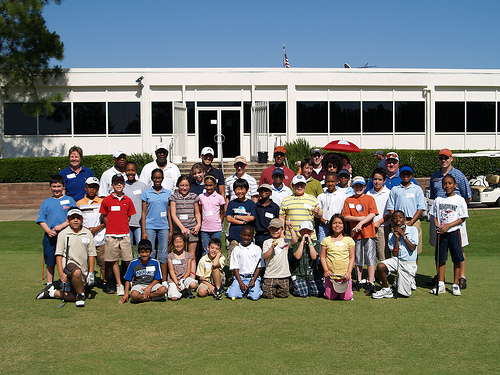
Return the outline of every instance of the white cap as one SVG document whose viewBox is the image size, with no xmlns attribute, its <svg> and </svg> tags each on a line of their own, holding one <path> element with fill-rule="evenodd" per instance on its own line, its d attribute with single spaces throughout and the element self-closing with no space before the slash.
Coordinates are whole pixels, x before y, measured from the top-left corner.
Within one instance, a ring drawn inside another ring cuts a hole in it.
<svg viewBox="0 0 500 375">
<path fill-rule="evenodd" d="M 118 158 L 122 155 L 126 155 L 126 153 L 122 150 L 116 150 L 113 155 L 113 158 L 117 159 Z"/>
<path fill-rule="evenodd" d="M 85 182 L 86 185 L 96 184 L 99 185 L 99 181 L 96 177 L 92 176 L 93 177 L 88 177 Z"/>
<path fill-rule="evenodd" d="M 160 149 L 165 149 L 168 153 L 168 147 L 165 143 L 161 142 L 162 143 L 157 144 L 155 148 L 155 152 L 159 150 Z"/>
<path fill-rule="evenodd" d="M 355 176 L 357 177 L 354 177 L 352 181 L 352 185 L 359 184 L 366 185 L 366 181 L 365 181 L 364 177 L 360 176 Z"/>
<path fill-rule="evenodd" d="M 300 223 L 299 230 L 299 231 L 303 229 L 314 230 L 313 223 L 310 221 L 303 221 Z"/>
<path fill-rule="evenodd" d="M 72 208 L 74 209 L 70 209 L 67 214 L 67 217 L 74 216 L 72 215 L 77 215 L 82 216 L 82 213 L 80 209 L 78 208 Z"/>
<path fill-rule="evenodd" d="M 209 155 L 207 154 L 215 155 L 214 150 L 210 147 L 204 147 L 201 151 L 201 155 Z"/>
<path fill-rule="evenodd" d="M 304 176 L 302 175 L 297 175 L 293 177 L 292 181 L 292 185 L 299 184 L 297 183 L 302 183 L 306 184 L 307 182 Z"/>
</svg>

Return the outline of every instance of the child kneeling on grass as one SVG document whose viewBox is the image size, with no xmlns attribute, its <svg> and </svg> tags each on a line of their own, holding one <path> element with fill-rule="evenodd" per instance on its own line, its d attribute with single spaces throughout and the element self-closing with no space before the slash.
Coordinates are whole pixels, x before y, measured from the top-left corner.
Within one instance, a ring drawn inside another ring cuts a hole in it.
<svg viewBox="0 0 500 375">
<path fill-rule="evenodd" d="M 173 251 L 167 256 L 168 274 L 168 298 L 172 300 L 178 300 L 184 296 L 189 299 L 195 298 L 191 291 L 197 288 L 197 281 L 191 277 L 192 263 L 195 261 L 190 253 L 186 251 L 186 240 L 183 234 L 178 233 L 173 235 L 172 241 L 173 245 Z"/>
<path fill-rule="evenodd" d="M 288 255 L 290 248 L 294 246 L 298 241 L 297 236 L 290 221 L 287 223 L 291 234 L 291 239 L 285 238 L 284 231 L 284 223 L 279 218 L 275 218 L 270 221 L 268 228 L 272 238 L 265 240 L 263 244 L 263 255 L 265 262 L 265 272 L 262 286 L 264 298 L 287 298 L 289 295 L 289 279 L 291 275 L 288 259 Z"/>
<path fill-rule="evenodd" d="M 221 252 L 222 243 L 220 239 L 216 238 L 210 238 L 208 245 L 208 253 L 200 259 L 196 272 L 196 276 L 200 283 L 197 289 L 197 294 L 200 298 L 212 294 L 215 300 L 221 300 L 224 290 L 222 286 L 225 282 L 225 275 L 222 270 L 225 264 L 225 258 Z"/>
<path fill-rule="evenodd" d="M 137 248 L 139 256 L 129 264 L 127 271 L 124 277 L 125 281 L 125 289 L 124 294 L 118 303 L 122 304 L 127 302 L 129 297 L 129 289 L 131 302 L 146 302 L 152 300 L 160 300 L 164 299 L 167 292 L 167 288 L 161 284 L 162 275 L 159 261 L 151 258 L 152 250 L 152 244 L 148 239 L 140 240 Z M 130 291 L 131 282 L 132 286 Z"/>
<path fill-rule="evenodd" d="M 228 289 L 226 294 L 228 298 L 236 298 L 238 299 L 246 297 L 253 300 L 258 300 L 262 294 L 259 272 L 264 265 L 264 260 L 262 250 L 256 245 L 252 243 L 254 232 L 253 227 L 249 225 L 244 225 L 241 231 L 241 242 L 234 249 L 231 255 L 230 270 L 232 270 L 234 275 L 233 283 Z"/>
<path fill-rule="evenodd" d="M 388 286 L 387 275 L 387 271 L 392 272 L 396 272 L 398 276 L 396 288 L 398 295 L 409 297 L 412 293 L 412 287 L 415 283 L 415 278 L 417 270 L 417 253 L 416 249 L 418 244 L 418 229 L 413 226 L 405 225 L 406 219 L 403 211 L 395 210 L 392 215 L 392 222 L 395 230 L 389 236 L 388 245 L 393 255 L 392 257 L 383 261 L 378 264 L 377 269 L 378 275 L 383 287 L 383 288 L 371 296 L 376 299 L 389 298 L 393 298 L 393 290 Z"/>
<path fill-rule="evenodd" d="M 63 291 L 56 290 L 52 285 L 49 289 L 44 289 L 38 293 L 36 299 L 49 298 L 62 298 L 66 301 L 74 301 L 77 307 L 85 307 L 85 299 L 84 288 L 86 283 L 90 285 L 94 284 L 94 270 L 96 251 L 92 233 L 87 229 L 82 227 L 83 221 L 82 212 L 77 207 L 73 207 L 68 210 L 67 218 L 69 225 L 58 234 L 55 253 L 56 263 L 63 286 Z"/>
</svg>

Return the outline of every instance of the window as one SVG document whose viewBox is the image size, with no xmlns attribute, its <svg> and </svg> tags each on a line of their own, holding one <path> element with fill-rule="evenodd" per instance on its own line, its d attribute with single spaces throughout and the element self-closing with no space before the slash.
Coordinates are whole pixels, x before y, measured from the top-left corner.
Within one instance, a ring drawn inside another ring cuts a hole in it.
<svg viewBox="0 0 500 375">
<path fill-rule="evenodd" d="M 45 135 L 71 134 L 71 103 L 54 103 L 55 110 L 51 116 L 45 115 L 39 116 L 39 135 Z"/>
<path fill-rule="evenodd" d="M 467 102 L 467 132 L 495 132 L 495 102 Z"/>
<path fill-rule="evenodd" d="M 173 123 L 172 102 L 152 102 L 152 134 L 173 134 Z"/>
<path fill-rule="evenodd" d="M 4 106 L 4 135 L 37 135 L 37 118 L 28 115 L 24 112 L 22 103 L 6 103 Z"/>
<path fill-rule="evenodd" d="M 363 102 L 363 126 L 362 128 L 364 133 L 387 133 L 393 131 L 393 125 L 392 102 Z"/>
<path fill-rule="evenodd" d="M 425 132 L 425 102 L 395 102 L 395 132 L 401 133 L 408 132 Z"/>
<path fill-rule="evenodd" d="M 361 129 L 361 114 L 360 110 L 361 106 L 361 102 L 330 102 L 330 133 L 360 133 Z"/>
<path fill-rule="evenodd" d="M 110 102 L 108 105 L 108 134 L 141 134 L 140 117 L 140 102 Z"/>
<path fill-rule="evenodd" d="M 105 102 L 91 102 L 79 103 L 77 102 L 73 104 L 74 116 L 74 134 L 106 134 L 106 123 Z"/>
<path fill-rule="evenodd" d="M 251 123 L 252 111 L 251 106 L 252 108 L 252 103 L 250 102 L 244 102 L 243 107 L 243 115 L 244 123 L 243 125 L 244 133 L 250 133 L 251 131 Z"/>
<path fill-rule="evenodd" d="M 435 132 L 465 132 L 465 102 L 435 102 Z"/>
<path fill-rule="evenodd" d="M 241 107 L 241 102 L 197 102 L 197 106 L 200 107 Z"/>
<path fill-rule="evenodd" d="M 195 103 L 193 102 L 186 102 L 187 114 L 187 128 L 188 134 L 194 134 L 195 132 Z"/>
<path fill-rule="evenodd" d="M 286 102 L 269 102 L 269 133 L 286 133 Z"/>
<path fill-rule="evenodd" d="M 297 104 L 297 133 L 326 133 L 328 130 L 328 102 L 313 102 L 299 101 Z"/>
</svg>

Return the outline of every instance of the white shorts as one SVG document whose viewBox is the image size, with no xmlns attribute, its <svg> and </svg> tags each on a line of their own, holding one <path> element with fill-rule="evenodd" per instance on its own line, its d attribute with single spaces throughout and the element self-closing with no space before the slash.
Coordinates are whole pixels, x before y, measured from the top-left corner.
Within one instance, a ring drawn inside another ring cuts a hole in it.
<svg viewBox="0 0 500 375">
<path fill-rule="evenodd" d="M 398 293 L 404 296 L 409 297 L 412 293 L 411 285 L 415 283 L 415 278 L 417 270 L 417 266 L 416 261 L 407 261 L 399 260 L 399 275 L 398 279 L 397 284 Z M 392 273 L 397 272 L 398 264 L 398 260 L 395 256 L 380 262 L 386 265 L 387 269 Z"/>
<path fill-rule="evenodd" d="M 133 286 L 132 285 L 131 292 L 136 291 L 140 293 L 141 295 L 144 293 L 144 289 L 148 287 L 148 285 L 142 284 L 137 284 Z M 158 290 L 162 285 L 161 283 L 157 283 L 152 287 L 151 292 L 154 292 Z"/>
<path fill-rule="evenodd" d="M 182 292 L 179 291 L 176 284 L 173 282 L 168 282 L 168 297 L 169 299 L 174 298 L 180 299 L 182 296 Z M 193 282 L 197 284 L 195 285 L 198 285 L 197 281 L 191 277 L 187 277 L 189 278 L 184 279 L 184 284 L 188 287 Z"/>
</svg>

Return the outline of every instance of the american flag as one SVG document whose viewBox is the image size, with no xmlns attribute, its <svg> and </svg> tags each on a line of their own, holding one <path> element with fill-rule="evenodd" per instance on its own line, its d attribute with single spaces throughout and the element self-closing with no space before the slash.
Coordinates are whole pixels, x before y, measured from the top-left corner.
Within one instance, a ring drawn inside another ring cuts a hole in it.
<svg viewBox="0 0 500 375">
<path fill-rule="evenodd" d="M 290 65 L 286 54 L 285 47 L 283 47 L 283 49 L 284 59 L 283 64 L 285 68 L 290 68 Z"/>
</svg>

